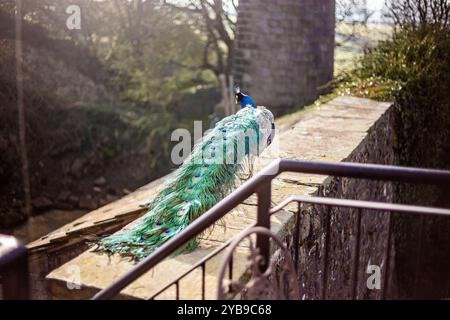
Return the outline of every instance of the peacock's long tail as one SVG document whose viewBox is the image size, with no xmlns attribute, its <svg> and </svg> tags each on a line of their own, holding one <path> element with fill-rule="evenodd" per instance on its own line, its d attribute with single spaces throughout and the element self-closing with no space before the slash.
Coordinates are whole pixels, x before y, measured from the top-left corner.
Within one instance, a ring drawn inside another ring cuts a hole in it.
<svg viewBox="0 0 450 320">
<path fill-rule="evenodd" d="M 235 187 L 236 177 L 242 170 L 250 155 L 257 155 L 265 149 L 273 137 L 273 114 L 263 107 L 255 108 L 245 108 L 217 123 L 216 127 L 206 135 L 193 151 L 158 195 L 148 206 L 149 211 L 135 227 L 126 231 L 103 238 L 98 243 L 98 250 L 130 257 L 136 260 L 143 259 L 167 241 L 178 234 L 197 218 L 225 197 Z M 188 252 L 194 249 L 197 244 L 197 240 L 191 240 L 181 251 Z"/>
</svg>

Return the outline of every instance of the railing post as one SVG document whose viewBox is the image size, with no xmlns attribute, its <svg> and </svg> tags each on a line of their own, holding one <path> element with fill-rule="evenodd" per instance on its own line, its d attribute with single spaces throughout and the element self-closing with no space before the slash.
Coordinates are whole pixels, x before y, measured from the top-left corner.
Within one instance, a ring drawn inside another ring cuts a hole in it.
<svg viewBox="0 0 450 320">
<path fill-rule="evenodd" d="M 26 247 L 19 243 L 14 237 L 8 236 L 0 235 L 0 271 L 3 299 L 8 300 L 20 300 L 29 299 L 28 263 L 27 252 Z"/>
<path fill-rule="evenodd" d="M 267 181 L 262 184 L 257 190 L 258 205 L 257 212 L 257 226 L 263 227 L 270 230 L 270 216 L 271 194 L 271 181 Z M 270 240 L 268 236 L 262 234 L 258 234 L 256 243 L 261 255 L 265 258 L 261 266 L 261 270 L 264 271 L 268 267 L 270 259 Z"/>
</svg>

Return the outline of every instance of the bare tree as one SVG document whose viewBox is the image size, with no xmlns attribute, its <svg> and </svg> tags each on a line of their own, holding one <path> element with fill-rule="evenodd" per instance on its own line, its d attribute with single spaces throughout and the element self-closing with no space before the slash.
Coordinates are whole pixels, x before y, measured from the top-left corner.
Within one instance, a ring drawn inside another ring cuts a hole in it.
<svg viewBox="0 0 450 320">
<path fill-rule="evenodd" d="M 339 41 L 336 41 L 336 46 L 343 46 L 348 42 L 358 38 L 358 35 L 361 31 L 361 27 L 367 30 L 367 25 L 370 19 L 374 14 L 375 12 L 368 9 L 367 0 L 336 0 L 336 23 L 345 23 L 350 27 L 350 31 L 340 35 Z"/>
<path fill-rule="evenodd" d="M 401 26 L 407 26 L 415 28 L 430 25 L 445 27 L 450 27 L 450 0 L 387 0 L 386 3 L 389 11 L 388 16 L 392 18 L 395 24 Z"/>
<path fill-rule="evenodd" d="M 113 0 L 113 4 L 119 18 L 120 25 L 121 29 L 120 30 L 123 34 L 123 39 L 128 39 L 133 48 L 133 52 L 138 56 L 142 54 L 143 41 L 149 36 L 147 34 L 149 29 L 145 25 L 145 20 L 148 20 L 149 15 L 153 19 L 158 18 L 159 15 L 151 14 L 155 7 L 155 1 L 149 1 L 135 0 L 131 1 L 125 0 Z M 159 12 L 161 19 L 164 19 L 163 13 Z M 154 23 L 156 21 L 150 20 Z"/>
<path fill-rule="evenodd" d="M 164 5 L 177 9 L 191 17 L 194 27 L 201 31 L 205 35 L 206 39 L 203 54 L 202 64 L 198 68 L 211 70 L 218 78 L 222 75 L 229 76 L 232 72 L 232 59 L 234 48 L 234 43 L 236 28 L 236 22 L 233 18 L 231 12 L 237 12 L 237 0 L 226 1 L 220 0 L 189 0 L 183 5 L 168 0 L 164 0 Z"/>
</svg>

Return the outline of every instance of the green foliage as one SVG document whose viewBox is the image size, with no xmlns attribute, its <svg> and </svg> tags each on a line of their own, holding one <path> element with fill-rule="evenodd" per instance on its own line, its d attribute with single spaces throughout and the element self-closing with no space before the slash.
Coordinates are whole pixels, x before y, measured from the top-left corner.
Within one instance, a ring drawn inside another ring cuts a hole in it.
<svg viewBox="0 0 450 320">
<path fill-rule="evenodd" d="M 379 46 L 369 51 L 359 60 L 355 69 L 342 75 L 337 82 L 338 93 L 348 93 L 385 101 L 397 99 L 403 99 L 407 96 L 419 99 L 426 97 L 426 103 L 431 104 L 442 98 L 442 92 L 448 92 L 448 87 L 450 75 L 450 33 L 448 29 L 432 27 L 428 27 L 418 31 L 406 28 L 396 31 L 391 40 L 380 42 Z"/>
<path fill-rule="evenodd" d="M 151 168 L 156 168 L 159 163 L 167 163 L 165 159 L 168 161 L 171 149 L 170 139 L 169 141 L 170 134 L 178 125 L 175 117 L 173 114 L 165 112 L 150 112 L 145 116 L 141 116 L 130 122 L 131 125 L 139 130 L 139 135 L 137 139 L 140 141 L 145 141 L 147 152 L 151 155 L 149 164 Z M 164 167 L 168 168 L 165 164 Z"/>
<path fill-rule="evenodd" d="M 358 61 L 358 65 L 354 70 L 343 75 L 336 81 L 336 87 L 335 95 L 344 94 L 350 94 L 385 101 L 394 101 L 394 106 L 396 110 L 396 127 L 399 151 L 397 162 L 402 165 L 443 168 L 448 166 L 448 162 L 442 160 L 450 158 L 450 80 L 450 29 L 437 26 L 425 25 L 420 28 L 404 27 L 397 29 L 391 40 L 381 42 L 378 47 L 369 51 Z"/>
<path fill-rule="evenodd" d="M 173 22 L 169 22 L 165 34 L 152 38 L 151 42 L 142 44 L 139 55 L 135 54 L 132 44 L 115 42 L 113 46 L 113 54 L 105 62 L 113 73 L 113 80 L 119 89 L 120 96 L 123 100 L 140 104 L 148 104 L 160 107 L 165 107 L 169 105 L 178 93 L 189 90 L 198 86 L 213 82 L 213 78 L 208 72 L 197 69 L 193 66 L 200 65 L 201 49 L 201 39 L 185 26 L 169 25 Z"/>
<path fill-rule="evenodd" d="M 145 164 L 152 170 L 159 169 L 168 170 L 167 165 L 171 149 L 170 132 L 177 127 L 177 119 L 173 114 L 162 110 L 150 110 L 143 108 L 137 108 L 126 110 L 122 107 L 113 108 L 115 107 L 98 105 L 94 106 L 79 106 L 77 109 L 83 120 L 79 123 L 77 131 L 81 149 L 77 151 L 86 154 L 93 150 L 97 150 L 102 156 L 104 160 L 120 157 L 130 152 L 137 152 L 148 155 L 149 163 Z M 68 118 L 67 113 L 61 111 L 61 116 L 56 116 L 62 119 Z M 57 128 L 58 124 L 52 125 Z"/>
<path fill-rule="evenodd" d="M 176 95 L 185 91 L 193 91 L 199 86 L 214 83 L 215 79 L 212 73 L 201 68 L 205 41 L 196 29 L 189 24 L 186 17 L 176 10 L 158 5 L 157 1 L 149 1 L 139 4 L 141 8 L 137 8 L 123 0 L 118 6 L 102 2 L 101 8 L 107 22 L 105 26 L 99 26 L 93 42 L 96 49 L 97 55 L 110 72 L 112 82 L 118 90 L 121 100 L 136 105 L 166 107 L 172 103 Z M 123 10 L 127 11 L 132 21 L 123 20 Z"/>
<path fill-rule="evenodd" d="M 121 0 L 113 1 L 54 0 L 27 1 L 25 12 L 26 16 L 24 32 L 26 42 L 36 47 L 45 48 L 54 53 L 56 58 L 86 74 L 95 82 L 101 82 L 107 86 L 110 92 L 115 92 L 114 97 L 130 106 L 148 106 L 168 107 L 180 92 L 194 92 L 198 87 L 217 83 L 214 74 L 203 67 L 204 49 L 206 40 L 190 16 L 170 7 L 162 5 L 159 0 L 136 1 Z M 67 19 L 66 8 L 72 4 L 80 5 L 83 13 L 82 26 L 81 31 L 74 32 L 64 27 Z M 14 0 L 0 4 L 0 15 L 10 24 L 9 28 L 14 28 Z M 70 79 L 66 79 L 65 86 L 70 87 Z"/>
</svg>

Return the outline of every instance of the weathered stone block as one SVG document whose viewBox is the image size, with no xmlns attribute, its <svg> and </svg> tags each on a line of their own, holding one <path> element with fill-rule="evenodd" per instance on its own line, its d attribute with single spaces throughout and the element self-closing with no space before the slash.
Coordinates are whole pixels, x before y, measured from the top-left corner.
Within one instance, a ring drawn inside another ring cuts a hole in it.
<svg viewBox="0 0 450 320">
<path fill-rule="evenodd" d="M 314 100 L 322 93 L 318 88 L 329 82 L 333 77 L 335 4 L 333 0 L 314 1 L 310 0 L 289 0 L 277 1 L 241 0 L 239 6 L 238 28 L 235 55 L 236 59 L 242 57 L 241 51 L 245 51 L 245 56 L 249 59 L 247 64 L 243 65 L 240 61 L 235 61 L 234 73 L 237 81 L 243 89 L 253 96 L 259 105 L 270 105 L 272 109 L 279 113 Z M 270 67 L 270 75 L 266 72 L 261 72 L 260 68 Z"/>
</svg>

